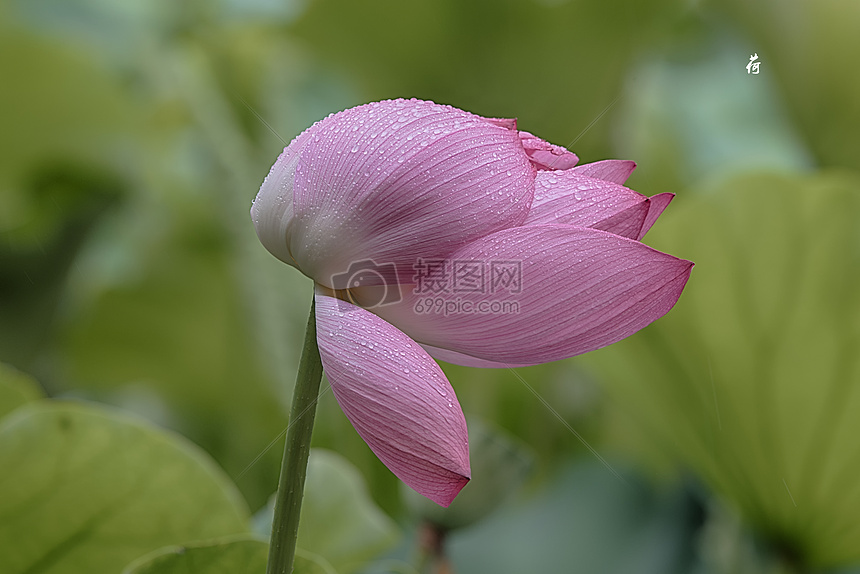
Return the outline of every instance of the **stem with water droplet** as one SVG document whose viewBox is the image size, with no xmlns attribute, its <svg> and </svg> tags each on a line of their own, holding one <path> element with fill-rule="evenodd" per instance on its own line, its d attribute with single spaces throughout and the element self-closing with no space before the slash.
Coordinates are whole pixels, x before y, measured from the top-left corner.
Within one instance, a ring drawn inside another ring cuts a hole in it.
<svg viewBox="0 0 860 574">
<path fill-rule="evenodd" d="M 267 569 L 267 574 L 291 574 L 293 567 L 301 507 L 312 433 L 321 378 L 323 372 L 316 336 L 315 307 L 312 303 L 300 362 L 294 389 L 289 424 L 275 505 Z"/>
</svg>

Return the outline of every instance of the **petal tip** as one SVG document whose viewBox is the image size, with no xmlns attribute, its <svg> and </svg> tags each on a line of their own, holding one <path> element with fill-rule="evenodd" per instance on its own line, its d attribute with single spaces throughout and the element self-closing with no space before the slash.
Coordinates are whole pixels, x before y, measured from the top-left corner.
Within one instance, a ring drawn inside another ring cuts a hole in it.
<svg viewBox="0 0 860 574">
<path fill-rule="evenodd" d="M 430 494 L 426 494 L 422 493 L 434 502 L 447 509 L 461 491 L 471 480 L 470 476 L 459 475 L 442 491 Z"/>
</svg>

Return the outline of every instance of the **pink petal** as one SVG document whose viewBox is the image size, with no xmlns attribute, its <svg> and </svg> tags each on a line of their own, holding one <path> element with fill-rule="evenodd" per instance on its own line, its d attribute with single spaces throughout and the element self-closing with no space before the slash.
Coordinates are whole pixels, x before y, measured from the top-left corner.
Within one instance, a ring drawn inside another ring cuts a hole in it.
<svg viewBox="0 0 860 574">
<path fill-rule="evenodd" d="M 354 262 L 393 263 L 408 280 L 416 257 L 439 258 L 483 235 L 522 223 L 533 196 L 534 170 L 520 143 L 518 133 L 458 109 L 417 100 L 398 100 L 372 103 L 335 114 L 314 125 L 295 170 L 293 220 L 289 227 L 290 252 L 303 272 L 321 284 L 335 288 L 334 278 L 349 276 Z"/>
<path fill-rule="evenodd" d="M 339 404 L 359 434 L 378 457 L 393 473 L 416 491 L 446 508 L 470 479 L 470 471 L 466 423 L 453 389 L 439 367 L 420 346 L 399 330 L 367 310 L 316 292 L 317 336 L 324 370 Z"/>
<path fill-rule="evenodd" d="M 579 174 L 574 170 L 550 172 L 546 171 L 538 172 L 535 184 L 535 195 L 531 209 L 524 225 L 553 224 L 565 224 L 604 230 L 627 238 L 638 239 L 642 228 L 650 209 L 648 198 L 632 190 L 617 184 Z"/>
<path fill-rule="evenodd" d="M 670 204 L 674 197 L 674 193 L 662 193 L 650 197 L 649 200 L 650 203 L 649 210 L 638 236 L 637 239 L 641 240 L 650 229 L 669 204 Z"/>
<path fill-rule="evenodd" d="M 577 174 L 623 185 L 636 167 L 635 162 L 627 160 L 604 160 L 581 165 L 572 169 Z"/>
<path fill-rule="evenodd" d="M 639 242 L 599 230 L 563 225 L 537 225 L 504 230 L 475 242 L 452 255 L 452 260 L 481 262 L 485 266 L 487 281 L 483 292 L 453 292 L 437 294 L 406 292 L 400 303 L 373 310 L 421 343 L 487 361 L 517 365 L 531 365 L 562 359 L 603 347 L 631 335 L 668 312 L 678 299 L 694 264 L 657 251 Z M 521 263 L 521 281 L 502 286 L 490 275 L 492 262 L 510 267 Z M 440 300 L 441 305 L 428 309 L 427 300 Z M 444 359 L 459 362 L 455 356 Z"/>
<path fill-rule="evenodd" d="M 309 141 L 310 133 L 306 130 L 292 141 L 284 150 L 272 167 L 254 201 L 251 208 L 251 214 L 255 229 L 262 244 L 274 255 L 283 262 L 295 266 L 296 262 L 290 253 L 287 238 L 293 217 L 293 181 L 300 152 Z"/>
<path fill-rule="evenodd" d="M 574 167 L 578 161 L 578 157 L 574 154 L 563 147 L 551 144 L 527 132 L 521 131 L 519 132 L 523 147 L 532 162 L 538 170 L 564 170 Z"/>
</svg>

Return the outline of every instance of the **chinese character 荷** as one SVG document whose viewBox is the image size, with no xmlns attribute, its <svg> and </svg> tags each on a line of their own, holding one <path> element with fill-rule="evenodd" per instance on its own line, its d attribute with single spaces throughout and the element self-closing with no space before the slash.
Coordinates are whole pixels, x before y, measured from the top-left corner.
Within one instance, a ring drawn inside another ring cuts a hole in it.
<svg viewBox="0 0 860 574">
<path fill-rule="evenodd" d="M 759 74 L 760 68 L 760 62 L 756 61 L 758 57 L 757 53 L 750 56 L 750 60 L 746 67 L 748 74 L 755 74 L 755 75 Z"/>
</svg>

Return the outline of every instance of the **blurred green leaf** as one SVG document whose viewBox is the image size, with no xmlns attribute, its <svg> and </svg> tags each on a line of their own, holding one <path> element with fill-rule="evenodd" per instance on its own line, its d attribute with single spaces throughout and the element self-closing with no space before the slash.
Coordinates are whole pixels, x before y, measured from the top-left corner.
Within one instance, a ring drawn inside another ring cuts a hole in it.
<svg viewBox="0 0 860 574">
<path fill-rule="evenodd" d="M 267 562 L 268 544 L 264 541 L 246 536 L 244 537 L 233 537 L 208 543 L 166 547 L 158 550 L 135 561 L 124 570 L 122 574 L 264 574 Z"/>
<path fill-rule="evenodd" d="M 5 364 L 0 363 L 0 419 L 17 408 L 25 404 L 38 399 L 44 396 L 42 389 L 36 381 L 27 375 Z"/>
<path fill-rule="evenodd" d="M 21 192 L 22 178 L 29 177 L 44 162 L 81 160 L 98 166 L 115 165 L 124 131 L 133 125 L 133 110 L 116 80 L 96 65 L 80 47 L 26 33 L 18 29 L 4 29 L 0 37 L 0 76 L 6 80 L 0 94 L 0 120 L 4 128 L 0 131 L 0 187 L 7 191 L 0 195 L 0 231 L 14 231 L 20 235 L 20 230 L 39 217 L 38 207 L 30 204 L 31 198 Z"/>
<path fill-rule="evenodd" d="M 319 556 L 297 548 L 294 563 L 293 574 L 341 574 L 331 566 L 326 560 Z"/>
<path fill-rule="evenodd" d="M 121 150 L 130 149 L 128 134 L 136 116 L 119 82 L 93 61 L 92 56 L 79 46 L 24 31 L 18 27 L 5 28 L 0 21 L 0 78 L 4 78 L 0 98 L 0 225 L 0 345 L 0 359 L 30 370 L 48 338 L 61 288 L 75 256 L 103 212 L 120 197 L 125 187 L 121 174 L 126 166 Z"/>
<path fill-rule="evenodd" d="M 62 574 L 115 572 L 140 555 L 168 544 L 205 539 L 247 531 L 247 510 L 238 492 L 206 454 L 178 436 L 126 415 L 87 404 L 41 401 L 19 409 L 0 423 L 0 493 L 0 549 L 0 570 L 6 574 L 33 572 Z"/>
<path fill-rule="evenodd" d="M 620 480 L 598 463 L 588 460 L 563 469 L 546 488 L 530 498 L 522 497 L 473 527 L 452 532 L 447 540 L 448 553 L 455 572 L 492 572 L 496 574 L 521 574 L 525 572 L 598 572 L 604 574 L 689 574 L 692 551 L 701 514 L 694 500 L 683 489 L 655 488 L 633 472 L 623 471 L 624 481 Z"/>
<path fill-rule="evenodd" d="M 341 574 L 348 574 L 362 568 L 369 561 L 396 543 L 400 534 L 394 522 L 377 507 L 368 496 L 364 480 L 354 467 L 341 456 L 330 451 L 315 448 L 311 451 L 301 516 L 297 546 L 304 551 L 321 556 Z M 254 517 L 255 528 L 259 533 L 268 535 L 271 529 L 273 500 Z"/>
<path fill-rule="evenodd" d="M 257 352 L 258 338 L 250 331 L 247 310 L 240 297 L 235 270 L 231 266 L 229 237 L 210 208 L 194 203 L 154 211 L 147 216 L 162 219 L 158 225 L 150 221 L 139 222 L 144 239 L 119 244 L 116 233 L 104 237 L 118 253 L 106 253 L 126 268 L 100 284 L 92 284 L 64 317 L 59 339 L 65 387 L 105 401 L 114 401 L 122 390 L 132 386 L 144 386 L 166 404 L 172 417 L 164 422 L 207 449 L 232 476 L 243 476 L 237 482 L 252 507 L 262 506 L 276 482 L 279 452 L 274 448 L 254 463 L 255 458 L 282 429 L 286 418 L 272 382 L 263 371 Z M 290 317 L 274 316 L 272 321 L 300 332 L 302 322 L 290 323 Z M 76 276 L 83 283 L 97 274 L 93 272 Z M 289 292 L 294 284 L 284 282 L 280 285 Z M 291 278 L 298 276 L 281 265 Z M 135 409 L 134 405 L 123 404 L 124 408 Z"/>
<path fill-rule="evenodd" d="M 60 293 L 81 249 L 108 208 L 117 203 L 124 190 L 122 182 L 112 173 L 82 162 L 64 160 L 42 163 L 25 178 L 21 189 L 29 199 L 31 211 L 27 223 L 5 233 L 0 230 L 0 257 L 4 264 L 0 272 L 0 358 L 28 370 L 36 368 L 36 359 L 50 338 L 51 329 L 55 326 Z"/>
<path fill-rule="evenodd" d="M 685 292 L 672 312 L 636 336 L 588 356 L 606 377 L 618 403 L 635 426 L 641 447 L 674 454 L 684 466 L 693 468 L 716 490 L 729 498 L 779 553 L 815 566 L 831 566 L 860 560 L 860 483 L 855 479 L 860 473 L 860 353 L 860 179 L 856 174 L 834 173 L 812 176 L 754 174 L 721 180 L 692 197 L 686 196 L 661 219 L 647 239 L 659 249 L 693 260 L 697 264 Z"/>
<path fill-rule="evenodd" d="M 301 549 L 323 556 L 339 572 L 347 574 L 360 568 L 368 561 L 393 545 L 399 537 L 398 529 L 392 520 L 376 507 L 368 495 L 363 479 L 356 469 L 341 456 L 331 451 L 314 448 L 310 459 L 302 514 L 299 529 L 298 545 Z"/>
<path fill-rule="evenodd" d="M 207 543 L 168 547 L 160 549 L 135 561 L 124 570 L 122 574 L 265 574 L 268 555 L 268 543 L 260 539 L 244 535 L 231 537 Z M 294 563 L 293 574 L 338 574 L 326 561 L 317 556 L 298 550 Z"/>
</svg>

